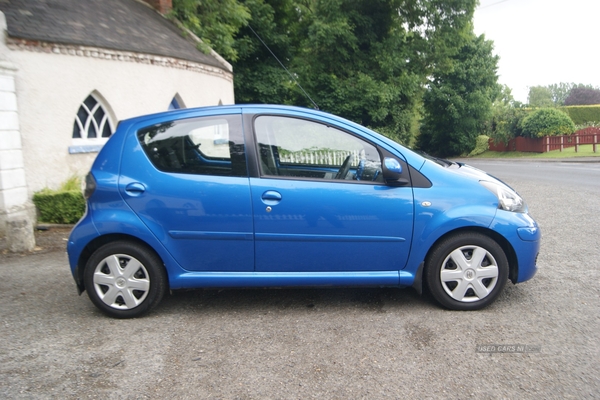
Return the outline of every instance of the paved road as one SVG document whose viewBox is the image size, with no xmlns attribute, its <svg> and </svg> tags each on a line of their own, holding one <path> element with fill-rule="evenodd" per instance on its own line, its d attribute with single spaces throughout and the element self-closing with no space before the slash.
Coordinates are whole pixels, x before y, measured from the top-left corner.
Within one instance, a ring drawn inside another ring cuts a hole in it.
<svg viewBox="0 0 600 400">
<path fill-rule="evenodd" d="M 78 297 L 68 270 L 66 256 L 59 251 L 23 256 L 0 255 L 0 398 L 298 398 L 490 398 L 592 398 L 600 396 L 600 245 L 598 237 L 600 198 L 597 194 L 600 180 L 582 176 L 591 172 L 578 166 L 565 170 L 566 183 L 556 184 L 557 166 L 533 163 L 541 173 L 518 173 L 530 165 L 480 161 L 472 163 L 494 173 L 515 187 L 527 200 L 531 211 L 541 225 L 544 237 L 539 262 L 541 269 L 533 280 L 516 286 L 509 283 L 496 304 L 479 312 L 455 312 L 443 310 L 410 289 L 252 290 L 195 291 L 173 294 L 146 318 L 124 321 L 108 319 L 95 310 L 86 296 Z M 515 345 L 520 344 L 540 352 L 512 353 L 477 353 L 478 345 Z"/>
<path fill-rule="evenodd" d="M 584 162 L 572 159 L 567 162 L 521 160 L 509 161 L 488 160 L 476 159 L 458 160 L 478 168 L 483 169 L 491 174 L 504 180 L 521 181 L 525 180 L 530 181 L 537 182 L 541 184 L 560 185 L 591 191 L 596 193 L 600 192 L 600 159 L 596 162 Z"/>
</svg>

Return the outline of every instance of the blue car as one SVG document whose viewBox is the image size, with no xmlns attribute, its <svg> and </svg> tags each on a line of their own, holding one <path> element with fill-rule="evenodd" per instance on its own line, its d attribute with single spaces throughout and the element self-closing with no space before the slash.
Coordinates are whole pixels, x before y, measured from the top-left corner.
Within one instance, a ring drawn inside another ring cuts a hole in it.
<svg viewBox="0 0 600 400">
<path fill-rule="evenodd" d="M 71 233 L 68 244 L 69 264 L 80 294 L 86 290 L 91 301 L 107 315 L 118 318 L 138 317 L 153 308 L 169 290 L 196 288 L 266 287 L 338 287 L 342 286 L 413 287 L 420 293 L 425 286 L 440 305 L 453 310 L 477 310 L 494 302 L 508 281 L 522 282 L 534 277 L 541 236 L 537 223 L 528 215 L 526 204 L 514 190 L 490 175 L 465 165 L 420 155 L 360 125 L 321 111 L 287 106 L 235 105 L 173 111 L 124 120 L 98 155 L 86 179 L 87 212 Z"/>
</svg>

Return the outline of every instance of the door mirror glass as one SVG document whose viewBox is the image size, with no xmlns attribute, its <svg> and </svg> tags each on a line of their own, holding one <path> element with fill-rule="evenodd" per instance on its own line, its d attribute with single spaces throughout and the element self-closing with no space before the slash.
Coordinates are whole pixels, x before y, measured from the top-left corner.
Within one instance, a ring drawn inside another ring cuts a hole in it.
<svg viewBox="0 0 600 400">
<path fill-rule="evenodd" d="M 386 184 L 394 186 L 400 186 L 408 184 L 409 182 L 406 178 L 402 178 L 402 173 L 403 169 L 399 161 L 394 158 L 390 157 L 384 157 L 383 176 Z"/>
<path fill-rule="evenodd" d="M 402 168 L 400 164 L 396 159 L 388 157 L 387 156 L 384 160 L 385 166 L 386 168 L 389 172 L 398 174 L 398 175 L 402 173 Z"/>
</svg>

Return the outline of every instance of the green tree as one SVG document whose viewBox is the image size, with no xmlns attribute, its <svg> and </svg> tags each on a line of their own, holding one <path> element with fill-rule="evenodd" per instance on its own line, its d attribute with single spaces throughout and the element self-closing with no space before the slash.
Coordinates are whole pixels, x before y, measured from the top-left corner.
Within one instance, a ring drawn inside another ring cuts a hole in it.
<svg viewBox="0 0 600 400">
<path fill-rule="evenodd" d="M 173 0 L 173 6 L 172 15 L 180 21 L 205 43 L 201 48 L 204 52 L 209 52 L 211 48 L 222 56 L 230 61 L 235 61 L 238 57 L 236 49 L 234 47 L 234 36 L 242 26 L 246 25 L 250 18 L 250 14 L 248 8 L 242 5 L 236 0 Z"/>
<path fill-rule="evenodd" d="M 523 135 L 527 137 L 537 138 L 547 136 L 567 135 L 572 134 L 575 130 L 575 125 L 569 116 L 560 110 L 553 108 L 544 108 L 533 112 L 523 119 L 522 126 Z"/>
<path fill-rule="evenodd" d="M 372 128 L 400 142 L 409 143 L 417 126 L 415 116 L 418 115 L 426 78 L 433 70 L 447 65 L 449 55 L 456 54 L 464 38 L 464 31 L 469 29 L 475 4 L 473 0 L 456 1 L 449 4 L 445 1 L 399 0 L 314 0 L 312 18 L 306 29 L 306 35 L 293 67 L 305 81 L 303 85 L 323 110 L 335 113 Z M 298 103 L 308 105 L 302 97 L 296 97 Z"/>
<path fill-rule="evenodd" d="M 478 3 L 478 0 L 456 0 L 452 1 L 442 0 L 403 0 L 398 2 L 398 11 L 402 25 L 407 33 L 407 45 L 412 48 L 413 56 L 411 63 L 422 71 L 428 76 L 434 71 L 446 71 L 452 68 L 452 57 L 457 54 L 462 45 L 470 40 L 472 25 L 473 12 Z"/>
<path fill-rule="evenodd" d="M 550 90 L 552 94 L 552 98 L 554 105 L 559 106 L 564 105 L 566 99 L 573 88 L 579 86 L 573 83 L 566 83 L 562 82 L 557 84 L 552 84 L 546 87 Z"/>
<path fill-rule="evenodd" d="M 468 153 L 474 148 L 477 136 L 484 130 L 485 124 L 490 118 L 492 114 L 492 103 L 500 95 L 501 89 L 497 82 L 497 69 L 498 57 L 492 54 L 492 42 L 486 40 L 483 35 L 477 37 L 473 34 L 471 40 L 461 48 L 459 53 L 452 58 L 453 68 L 449 72 L 434 73 L 428 89 L 424 96 L 424 103 L 425 115 L 418 142 L 418 147 L 426 152 L 443 157 L 452 156 Z"/>
<path fill-rule="evenodd" d="M 533 86 L 529 88 L 528 101 L 529 106 L 534 107 L 550 107 L 554 105 L 554 103 L 551 89 L 547 87 L 543 86 Z"/>
<path fill-rule="evenodd" d="M 285 66 L 293 70 L 293 63 L 298 54 L 306 29 L 306 25 L 310 22 L 312 13 L 304 3 L 292 0 L 247 0 L 242 3 L 250 11 L 252 18 L 248 26 L 241 28 L 236 37 L 234 48 L 239 56 L 237 60 L 233 62 L 235 77 L 234 82 L 236 99 L 237 103 L 267 103 L 292 104 L 296 103 L 294 92 L 299 89 L 293 80 L 261 41 L 262 40 Z M 296 74 L 296 78 L 302 86 L 308 77 Z"/>
<path fill-rule="evenodd" d="M 505 143 L 516 136 L 521 136 L 521 121 L 527 114 L 522 104 L 514 99 L 511 89 L 507 86 L 503 84 L 500 95 L 492 105 L 492 113 L 491 117 L 487 122 L 485 128 L 485 133 L 496 142 L 501 142 Z"/>
<path fill-rule="evenodd" d="M 567 83 L 562 82 L 557 84 L 553 84 L 546 86 L 538 86 L 530 87 L 529 96 L 529 105 L 533 107 L 549 107 L 554 106 L 558 107 L 564 105 L 569 105 L 569 101 L 573 101 L 573 92 L 578 92 L 578 90 L 584 91 L 588 89 L 592 90 L 597 89 L 590 85 Z"/>
<path fill-rule="evenodd" d="M 400 19 L 397 13 L 397 5 L 393 2 L 360 0 L 356 1 L 339 0 L 335 1 L 316 1 L 312 20 L 308 28 L 301 52 L 293 64 L 300 75 L 307 78 L 305 87 L 318 104 L 321 109 L 343 116 L 356 122 L 368 126 L 400 141 L 410 141 L 412 119 L 421 91 L 422 76 L 406 64 L 412 55 L 404 41 L 406 32 L 400 30 Z M 310 105 L 300 95 L 295 99 L 299 104 Z"/>
<path fill-rule="evenodd" d="M 312 0 L 174 0 L 174 14 L 204 40 L 233 64 L 236 101 L 246 103 L 278 103 L 313 106 L 299 88 L 299 83 L 322 109 L 342 116 L 377 130 L 399 141 L 408 143 L 417 129 L 422 97 L 427 79 L 435 71 L 450 71 L 453 67 L 453 58 L 468 39 L 476 0 Z M 289 76 L 256 36 L 255 31 L 296 78 Z"/>
</svg>

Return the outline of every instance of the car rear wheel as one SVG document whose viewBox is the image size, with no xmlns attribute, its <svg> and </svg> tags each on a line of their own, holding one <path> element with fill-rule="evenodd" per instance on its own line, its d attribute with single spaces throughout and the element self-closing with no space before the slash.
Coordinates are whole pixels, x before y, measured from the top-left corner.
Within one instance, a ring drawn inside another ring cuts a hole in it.
<svg viewBox="0 0 600 400">
<path fill-rule="evenodd" d="M 162 298 L 167 288 L 167 277 L 160 258 L 152 251 L 141 245 L 129 242 L 112 242 L 101 247 L 93 253 L 86 265 L 84 273 L 84 284 L 89 297 L 94 304 L 104 313 L 114 318 L 131 318 L 140 316 L 147 312 L 158 304 Z"/>
<path fill-rule="evenodd" d="M 492 303 L 499 295 L 507 282 L 509 268 L 507 258 L 503 250 L 498 243 L 489 237 L 479 233 L 471 232 L 465 232 L 448 237 L 435 246 L 426 261 L 426 277 L 428 287 L 433 297 L 444 307 L 455 310 L 475 310 L 483 308 Z"/>
</svg>

